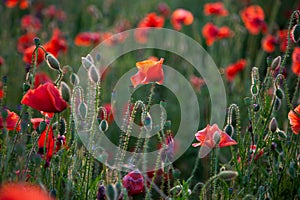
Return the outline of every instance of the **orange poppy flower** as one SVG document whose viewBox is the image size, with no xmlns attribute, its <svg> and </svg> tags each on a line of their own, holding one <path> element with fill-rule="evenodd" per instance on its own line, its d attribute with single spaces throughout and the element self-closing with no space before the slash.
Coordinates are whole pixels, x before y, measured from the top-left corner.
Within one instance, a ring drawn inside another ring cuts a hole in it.
<svg viewBox="0 0 300 200">
<path fill-rule="evenodd" d="M 159 84 L 162 84 L 164 79 L 164 75 L 163 71 L 162 66 L 164 60 L 162 57 L 159 61 L 147 60 L 139 62 L 136 63 L 136 67 L 138 68 L 138 72 L 133 76 L 131 77 L 131 81 L 133 85 L 133 87 L 135 87 L 140 84 L 147 84 L 151 82 L 155 82 Z"/>
<path fill-rule="evenodd" d="M 277 45 L 277 40 L 275 36 L 269 34 L 263 38 L 262 41 L 262 47 L 264 51 L 270 53 L 274 52 L 275 48 L 276 43 Z"/>
<path fill-rule="evenodd" d="M 22 29 L 27 31 L 30 32 L 34 33 L 39 31 L 42 27 L 42 25 L 40 19 L 32 15 L 26 15 L 22 17 L 21 22 L 21 27 Z"/>
<path fill-rule="evenodd" d="M 189 25 L 193 23 L 194 18 L 192 13 L 191 12 L 184 9 L 177 9 L 172 13 L 171 18 L 171 23 L 173 26 L 175 30 L 181 30 L 182 26 L 182 24 L 187 25 Z"/>
<path fill-rule="evenodd" d="M 293 73 L 294 73 L 298 76 L 300 76 L 300 47 L 295 47 L 292 55 L 292 69 Z"/>
<path fill-rule="evenodd" d="M 208 16 L 211 15 L 222 16 L 226 16 L 228 15 L 228 11 L 224 8 L 224 6 L 223 2 L 216 2 L 214 3 L 206 3 L 204 6 L 204 15 Z"/>
<path fill-rule="evenodd" d="M 230 65 L 225 68 L 225 74 L 228 81 L 232 82 L 234 79 L 237 73 L 244 69 L 246 66 L 246 61 L 245 59 L 241 59 L 239 60 L 235 63 Z"/>
<path fill-rule="evenodd" d="M 285 52 L 287 47 L 288 41 L 288 30 L 286 29 L 284 30 L 279 30 L 278 33 L 279 40 L 280 46 L 280 50 L 281 52 Z"/>
<path fill-rule="evenodd" d="M 165 23 L 164 17 L 156 15 L 156 13 L 149 13 L 139 22 L 138 27 L 139 28 L 146 28 L 150 27 L 161 28 L 164 26 L 164 21 Z M 148 30 L 146 29 L 136 29 L 134 35 L 135 33 L 135 37 L 138 42 L 143 43 L 147 42 L 148 34 Z"/>
<path fill-rule="evenodd" d="M 75 45 L 80 46 L 87 46 L 85 47 L 89 46 L 93 45 L 93 46 L 97 45 L 100 41 L 101 38 L 101 34 L 96 32 L 82 32 L 80 33 L 76 36 L 74 41 Z"/>
<path fill-rule="evenodd" d="M 23 35 L 18 38 L 17 46 L 17 50 L 22 53 L 29 47 L 31 47 L 33 43 L 33 41 L 36 36 L 36 35 L 37 34 L 29 32 L 31 33 L 27 33 Z"/>
<path fill-rule="evenodd" d="M 28 0 L 4 0 L 5 6 L 9 8 L 13 8 L 19 3 L 20 10 L 21 9 L 25 9 L 29 7 L 29 3 Z"/>
<path fill-rule="evenodd" d="M 219 28 L 212 23 L 208 23 L 203 27 L 202 32 L 203 35 L 206 40 L 206 44 L 209 46 L 211 46 L 216 40 L 220 40 L 221 39 L 233 37 L 234 33 L 226 26 L 221 27 Z"/>
<path fill-rule="evenodd" d="M 0 115 L 0 129 L 4 128 L 4 127 L 8 130 L 14 130 L 16 128 L 17 131 L 20 131 L 20 123 L 18 123 L 19 121 L 19 116 L 14 112 L 12 112 L 7 109 L 6 108 L 7 114 L 7 116 L 5 120 L 5 124 L 3 121 L 2 115 Z"/>
<path fill-rule="evenodd" d="M 243 23 L 244 21 L 245 26 L 250 33 L 254 35 L 256 35 L 260 33 L 261 30 L 264 34 L 267 30 L 267 26 L 265 21 L 264 20 L 265 17 L 263 9 L 260 6 L 256 5 L 252 5 L 248 7 L 241 11 L 241 16 Z"/>
<path fill-rule="evenodd" d="M 27 183 L 6 183 L 0 187 L 0 199 L 3 200 L 49 200 L 53 199 L 49 197 L 49 194 L 41 188 L 35 185 L 34 185 Z"/>
<path fill-rule="evenodd" d="M 299 134 L 300 130 L 300 105 L 298 105 L 294 110 L 293 112 L 292 110 L 288 113 L 288 117 L 291 127 L 291 128 L 294 134 Z"/>
<path fill-rule="evenodd" d="M 62 97 L 58 89 L 51 83 L 48 82 L 44 84 L 39 86 L 35 89 L 31 89 L 27 91 L 27 92 L 23 97 L 21 101 L 21 103 L 31 107 L 40 111 L 55 113 L 63 111 L 67 106 L 66 102 Z"/>
<path fill-rule="evenodd" d="M 238 143 L 234 140 L 227 134 L 221 130 L 219 128 L 217 124 L 213 124 L 213 126 L 208 125 L 202 130 L 198 131 L 195 135 L 197 141 L 200 141 L 197 143 L 192 144 L 193 147 L 204 146 L 211 148 L 219 147 L 220 148 L 237 144 Z M 217 139 L 220 141 L 215 141 Z"/>
<path fill-rule="evenodd" d="M 53 130 L 52 126 L 47 125 L 45 129 L 41 134 L 38 140 L 38 154 L 40 154 L 46 161 L 46 167 L 49 164 L 53 154 L 54 148 L 54 144 L 55 140 L 54 137 Z M 45 153 L 44 151 L 45 149 Z"/>
<path fill-rule="evenodd" d="M 46 51 L 50 53 L 54 56 L 57 57 L 59 52 L 62 52 L 60 51 L 66 52 L 67 48 L 66 40 L 63 38 L 61 33 L 59 29 L 54 29 L 52 37 L 49 42 L 45 43 L 43 46 Z M 32 59 L 32 55 L 36 46 L 34 45 L 32 45 L 24 50 L 23 55 L 23 61 L 28 64 L 31 64 Z M 44 59 L 44 57 L 45 53 L 39 47 L 38 51 L 38 55 L 37 62 L 38 64 L 42 62 Z"/>
</svg>

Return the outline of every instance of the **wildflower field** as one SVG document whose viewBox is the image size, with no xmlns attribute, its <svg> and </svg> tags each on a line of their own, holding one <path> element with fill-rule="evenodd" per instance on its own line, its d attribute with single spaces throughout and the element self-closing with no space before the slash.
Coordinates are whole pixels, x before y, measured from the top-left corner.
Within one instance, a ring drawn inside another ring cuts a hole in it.
<svg viewBox="0 0 300 200">
<path fill-rule="evenodd" d="M 150 199 L 252 199 L 297 200 L 300 196 L 300 2 L 295 0 L 266 0 L 182 1 L 178 0 L 162 1 L 83 0 L 75 1 L 39 0 L 2 0 L 0 6 L 0 200 L 89 199 L 103 200 Z"/>
</svg>

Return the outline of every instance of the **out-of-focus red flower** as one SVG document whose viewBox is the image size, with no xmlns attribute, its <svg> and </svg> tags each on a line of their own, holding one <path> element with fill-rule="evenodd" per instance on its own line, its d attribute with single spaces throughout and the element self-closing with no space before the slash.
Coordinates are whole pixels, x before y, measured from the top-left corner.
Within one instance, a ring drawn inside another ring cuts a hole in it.
<svg viewBox="0 0 300 200">
<path fill-rule="evenodd" d="M 21 101 L 21 103 L 31 107 L 40 111 L 55 113 L 63 111 L 67 106 L 66 102 L 62 97 L 59 90 L 51 83 L 48 82 L 44 84 L 39 86 L 35 89 L 31 89 L 27 91 L 27 92 L 23 97 Z"/>
<path fill-rule="evenodd" d="M 208 23 L 203 27 L 202 32 L 203 35 L 206 40 L 206 44 L 209 46 L 211 46 L 216 40 L 220 40 L 221 39 L 233 37 L 234 33 L 226 26 L 221 27 L 219 28 L 212 23 Z"/>
<path fill-rule="evenodd" d="M 17 131 L 20 131 L 20 123 L 18 123 L 19 121 L 19 116 L 14 112 L 9 111 L 11 110 L 6 109 L 7 115 L 6 120 L 5 118 L 5 122 L 4 124 L 4 120 L 0 114 L 0 129 L 4 128 L 4 127 L 8 130 L 14 130 L 16 128 Z"/>
<path fill-rule="evenodd" d="M 100 42 L 101 38 L 101 34 L 96 32 L 82 32 L 80 33 L 76 36 L 74 41 L 75 45 L 80 46 L 87 46 L 85 47 L 93 45 L 94 46 L 98 44 Z"/>
<path fill-rule="evenodd" d="M 17 49 L 19 52 L 23 53 L 27 48 L 32 46 L 34 38 L 36 37 L 35 33 L 29 32 L 31 33 L 27 33 L 23 35 L 18 38 Z"/>
<path fill-rule="evenodd" d="M 137 194 L 143 193 L 145 191 L 144 184 L 144 179 L 141 173 L 137 171 L 132 171 L 125 176 L 124 177 L 122 181 L 123 187 L 126 188 L 127 191 L 130 196 Z"/>
<path fill-rule="evenodd" d="M 292 69 L 293 73 L 297 75 L 298 76 L 300 76 L 300 47 L 295 47 L 292 55 Z"/>
<path fill-rule="evenodd" d="M 165 3 L 159 3 L 157 7 L 158 12 L 165 17 L 169 17 L 170 13 L 170 9 L 168 5 Z"/>
<path fill-rule="evenodd" d="M 227 80 L 231 82 L 232 81 L 233 81 L 237 73 L 244 69 L 246 67 L 246 63 L 247 64 L 245 59 L 241 59 L 239 60 L 235 63 L 230 65 L 225 68 L 225 73 Z"/>
<path fill-rule="evenodd" d="M 4 65 L 5 61 L 3 57 L 0 56 L 0 66 Z"/>
<path fill-rule="evenodd" d="M 106 119 L 108 123 L 108 124 L 112 123 L 114 119 L 113 114 L 114 116 L 114 112 L 113 111 L 110 103 L 107 103 L 102 106 L 105 108 L 106 112 Z M 102 112 L 100 118 L 103 119 L 104 119 L 104 116 Z"/>
<path fill-rule="evenodd" d="M 182 24 L 187 25 L 188 25 L 192 24 L 194 19 L 193 15 L 190 11 L 183 9 L 179 8 L 181 9 L 177 9 L 172 13 L 171 18 L 171 23 L 173 26 L 175 30 L 181 30 L 182 26 Z"/>
<path fill-rule="evenodd" d="M 288 117 L 291 127 L 291 128 L 294 134 L 299 134 L 300 130 L 300 105 L 298 105 L 294 110 L 293 112 L 292 110 L 288 113 Z"/>
<path fill-rule="evenodd" d="M 196 89 L 199 93 L 201 88 L 204 84 L 205 86 L 205 81 L 203 79 L 196 76 L 192 74 L 190 77 L 190 82 L 195 89 Z"/>
<path fill-rule="evenodd" d="M 257 150 L 257 146 L 255 145 L 251 145 L 250 148 L 251 156 L 251 160 L 252 160 L 254 155 Z M 254 159 L 254 160 L 258 160 L 261 156 L 262 158 L 263 152 L 264 154 L 264 149 L 260 149 L 260 151 L 259 149 L 257 154 L 256 152 L 256 155 Z"/>
<path fill-rule="evenodd" d="M 288 41 L 288 30 L 286 29 L 284 30 L 279 30 L 278 33 L 279 40 L 280 46 L 280 50 L 281 52 L 285 52 L 287 47 Z"/>
<path fill-rule="evenodd" d="M 58 9 L 54 6 L 56 5 L 51 5 L 49 6 L 42 11 L 43 15 L 48 18 L 52 18 L 52 19 L 54 18 L 59 20 L 60 21 L 64 21 L 66 17 L 66 15 L 64 11 L 60 9 Z"/>
<path fill-rule="evenodd" d="M 149 13 L 139 22 L 138 27 L 139 28 L 152 28 L 150 27 L 160 28 L 164 26 L 164 21 L 165 23 L 164 17 L 156 15 L 156 13 Z M 147 42 L 148 35 L 148 31 L 150 30 L 144 29 L 136 29 L 134 35 L 135 33 L 135 37 L 138 42 L 143 43 Z"/>
<path fill-rule="evenodd" d="M 2 88 L 0 88 L 0 100 L 3 98 L 4 94 L 4 92 Z"/>
<path fill-rule="evenodd" d="M 22 29 L 27 31 L 30 32 L 35 33 L 39 31 L 41 29 L 42 25 L 40 19 L 32 15 L 26 15 L 22 17 L 21 22 L 21 27 Z"/>
<path fill-rule="evenodd" d="M 46 165 L 48 165 L 48 162 L 49 164 L 52 157 L 54 149 L 54 144 L 55 140 L 54 137 L 53 130 L 52 126 L 47 125 L 45 129 L 41 134 L 38 140 L 38 154 L 40 154 L 46 161 Z"/>
<path fill-rule="evenodd" d="M 264 34 L 267 30 L 267 25 L 265 21 L 264 20 L 265 17 L 263 9 L 258 5 L 252 5 L 248 7 L 241 11 L 241 16 L 243 23 L 244 21 L 245 26 L 250 33 L 254 35 L 260 34 L 261 30 Z"/>
<path fill-rule="evenodd" d="M 35 185 L 27 183 L 23 183 L 19 182 L 21 183 L 7 183 L 1 186 L 0 189 L 0 199 L 3 200 L 52 200 L 54 199 L 50 198 L 48 192 L 45 191 L 41 188 Z"/>
<path fill-rule="evenodd" d="M 65 135 L 61 135 L 59 133 L 56 139 L 56 151 L 54 152 L 57 152 L 61 149 L 63 148 L 68 149 L 68 146 L 66 142 L 66 138 Z"/>
<path fill-rule="evenodd" d="M 236 141 L 232 139 L 229 135 L 224 132 L 225 131 L 220 130 L 217 124 L 213 124 L 213 126 L 208 125 L 202 130 L 198 131 L 195 135 L 197 141 L 200 141 L 197 143 L 192 144 L 193 147 L 204 146 L 211 148 L 219 147 L 220 148 L 228 146 L 236 145 L 237 143 Z"/>
<path fill-rule="evenodd" d="M 29 1 L 27 0 L 4 0 L 5 6 L 9 8 L 14 8 L 19 3 L 20 10 L 21 9 L 25 9 L 29 7 Z"/>
<path fill-rule="evenodd" d="M 206 3 L 204 6 L 204 15 L 208 16 L 211 15 L 222 16 L 226 16 L 228 15 L 228 11 L 225 8 L 223 2 L 217 2 L 213 3 Z"/>
<path fill-rule="evenodd" d="M 274 46 L 278 43 L 276 37 L 270 34 L 266 35 L 262 40 L 262 47 L 264 51 L 270 53 L 274 52 L 276 46 Z"/>
<path fill-rule="evenodd" d="M 133 85 L 133 87 L 135 87 L 140 84 L 147 84 L 151 82 L 155 82 L 159 84 L 162 84 L 164 79 L 164 75 L 163 71 L 162 66 L 164 60 L 162 57 L 159 61 L 147 60 L 139 62 L 136 63 L 136 67 L 138 68 L 138 72 L 133 76 L 130 78 Z"/>
<path fill-rule="evenodd" d="M 53 82 L 49 76 L 44 72 L 39 72 L 35 74 L 34 81 L 34 88 L 36 88 L 40 85 L 48 82 L 52 83 Z"/>
<path fill-rule="evenodd" d="M 55 57 L 57 57 L 60 51 L 66 52 L 67 50 L 67 45 L 66 41 L 62 36 L 62 34 L 59 29 L 54 29 L 52 37 L 49 42 L 45 43 L 43 46 L 46 51 L 50 53 Z M 32 59 L 32 55 L 36 46 L 34 45 L 32 45 L 24 50 L 23 55 L 23 61 L 28 64 L 31 64 Z M 42 62 L 44 59 L 44 57 L 45 53 L 39 47 L 38 51 L 38 55 L 37 62 L 38 64 Z"/>
<path fill-rule="evenodd" d="M 38 129 L 37 128 L 42 121 L 46 121 L 45 120 L 44 118 L 31 118 L 31 122 L 33 126 L 34 129 Z M 49 119 L 48 121 L 45 122 L 48 123 L 49 123 Z"/>
</svg>

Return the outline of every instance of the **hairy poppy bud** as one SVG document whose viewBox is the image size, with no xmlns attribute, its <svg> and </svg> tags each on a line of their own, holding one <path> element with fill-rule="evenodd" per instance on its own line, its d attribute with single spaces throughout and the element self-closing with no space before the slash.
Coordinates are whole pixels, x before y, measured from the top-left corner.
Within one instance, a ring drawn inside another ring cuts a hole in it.
<svg viewBox="0 0 300 200">
<path fill-rule="evenodd" d="M 297 24 L 292 28 L 291 33 L 290 35 L 293 42 L 297 44 L 300 40 L 300 25 L 298 24 Z"/>
<path fill-rule="evenodd" d="M 71 94 L 70 88 L 69 87 L 66 83 L 62 81 L 60 87 L 61 94 L 63 99 L 68 102 L 70 98 Z"/>
<path fill-rule="evenodd" d="M 99 129 L 102 133 L 103 132 L 107 131 L 108 127 L 108 122 L 105 120 L 101 120 L 99 125 Z"/>
<path fill-rule="evenodd" d="M 277 91 L 275 93 L 277 98 L 279 98 L 281 100 L 282 99 L 284 95 L 283 91 L 279 88 L 275 90 Z"/>
<path fill-rule="evenodd" d="M 277 121 L 275 117 L 273 117 L 270 122 L 269 125 L 269 130 L 273 133 L 277 130 L 278 126 Z"/>
<path fill-rule="evenodd" d="M 46 62 L 51 69 L 60 71 L 61 69 L 59 61 L 51 54 L 50 53 L 46 53 L 45 56 L 45 58 Z"/>
<path fill-rule="evenodd" d="M 81 119 L 86 119 L 87 117 L 87 109 L 88 111 L 87 105 L 83 102 L 81 102 L 78 107 L 78 109 L 79 115 Z"/>
<path fill-rule="evenodd" d="M 219 177 L 224 180 L 226 181 L 230 181 L 234 179 L 238 176 L 238 172 L 230 170 L 224 170 L 226 171 L 222 171 L 219 173 Z"/>
<path fill-rule="evenodd" d="M 273 69 L 273 70 L 280 66 L 281 62 L 281 56 L 277 56 L 272 62 L 271 65 L 271 69 Z"/>
<path fill-rule="evenodd" d="M 70 75 L 70 83 L 74 86 L 79 85 L 80 81 L 80 80 L 77 74 L 73 73 Z"/>
<path fill-rule="evenodd" d="M 91 65 L 89 69 L 88 74 L 89 78 L 92 82 L 97 83 L 100 81 L 100 76 L 96 67 L 94 66 L 96 65 Z"/>
</svg>

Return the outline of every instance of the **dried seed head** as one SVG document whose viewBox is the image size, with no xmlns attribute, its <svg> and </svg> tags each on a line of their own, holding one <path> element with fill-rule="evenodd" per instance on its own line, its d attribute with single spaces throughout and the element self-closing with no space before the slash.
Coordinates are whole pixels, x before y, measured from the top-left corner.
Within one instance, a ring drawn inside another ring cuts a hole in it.
<svg viewBox="0 0 300 200">
<path fill-rule="evenodd" d="M 61 71 L 60 63 L 59 62 L 52 54 L 48 53 L 46 53 L 45 56 L 46 63 L 47 63 L 50 69 Z"/>
</svg>

